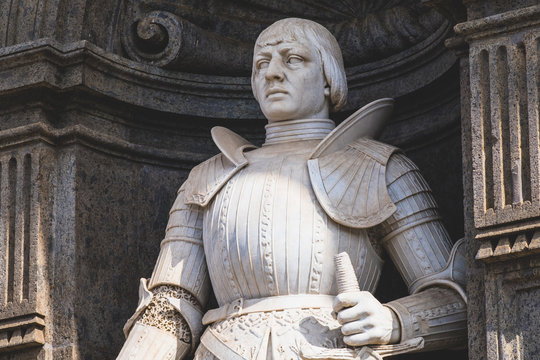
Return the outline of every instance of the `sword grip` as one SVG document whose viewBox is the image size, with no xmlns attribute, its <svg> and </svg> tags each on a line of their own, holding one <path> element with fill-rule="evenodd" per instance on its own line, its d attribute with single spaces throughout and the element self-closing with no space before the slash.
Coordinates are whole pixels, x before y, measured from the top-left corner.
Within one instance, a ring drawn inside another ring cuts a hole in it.
<svg viewBox="0 0 540 360">
<path fill-rule="evenodd" d="M 347 252 L 342 252 L 334 256 L 334 260 L 336 272 L 336 279 L 337 283 L 338 293 L 356 292 L 360 291 L 357 278 L 349 256 Z"/>
</svg>

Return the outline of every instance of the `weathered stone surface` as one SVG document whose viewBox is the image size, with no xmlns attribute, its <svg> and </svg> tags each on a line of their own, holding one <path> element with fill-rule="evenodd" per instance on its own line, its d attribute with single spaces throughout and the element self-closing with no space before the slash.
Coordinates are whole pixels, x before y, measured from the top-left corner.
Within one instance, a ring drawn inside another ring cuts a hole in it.
<svg viewBox="0 0 540 360">
<path fill-rule="evenodd" d="M 169 207 L 177 187 L 191 165 L 182 165 L 186 160 L 183 152 L 169 152 L 169 156 L 158 157 L 159 149 L 134 144 L 107 134 L 76 125 L 56 129 L 46 125 L 45 118 L 33 117 L 40 122 L 0 132 L 2 145 L 2 197 L 3 221 L 6 248 L 2 250 L 6 273 L 2 278 L 3 295 L 0 326 L 6 339 L 0 343 L 1 351 L 13 351 L 32 358 L 74 358 L 95 359 L 112 358 L 123 337 L 119 328 L 107 326 L 111 321 L 121 323 L 127 318 L 136 300 L 136 293 L 130 285 L 135 270 L 146 272 L 156 255 Z M 140 130 L 119 126 L 125 135 L 157 143 L 152 137 L 161 134 L 161 141 L 175 143 L 173 137 L 163 135 L 163 131 L 147 126 Z M 93 118 L 72 103 L 69 111 L 80 112 L 77 119 L 91 126 Z M 54 116 L 70 118 L 66 112 L 56 112 Z M 13 112 L 4 116 L 15 117 Z"/>
<path fill-rule="evenodd" d="M 535 358 L 539 355 L 535 342 L 524 338 L 538 332 L 538 301 L 534 299 L 539 284 L 537 256 L 538 220 L 538 117 L 538 35 L 540 7 L 534 2 L 507 2 L 471 1 L 466 3 L 470 21 L 456 25 L 455 30 L 467 43 L 454 39 L 447 44 L 456 48 L 462 57 L 462 113 L 465 213 L 465 232 L 469 247 L 468 281 L 469 309 L 469 355 L 471 359 Z"/>
</svg>

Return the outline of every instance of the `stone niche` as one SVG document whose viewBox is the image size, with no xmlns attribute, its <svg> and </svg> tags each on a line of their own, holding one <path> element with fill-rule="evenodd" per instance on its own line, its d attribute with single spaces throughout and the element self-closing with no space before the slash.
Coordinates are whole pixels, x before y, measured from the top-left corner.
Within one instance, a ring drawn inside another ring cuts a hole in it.
<svg viewBox="0 0 540 360">
<path fill-rule="evenodd" d="M 454 36 L 453 25 L 465 19 L 465 8 L 458 1 L 363 1 L 295 0 L 291 1 L 173 0 L 5 0 L 0 2 L 0 231 L 0 359 L 114 359 L 123 341 L 122 327 L 137 305 L 138 277 L 150 275 L 166 225 L 169 210 L 177 190 L 193 166 L 218 152 L 210 138 L 210 128 L 216 124 L 230 128 L 258 145 L 262 141 L 265 121 L 249 89 L 252 47 L 258 33 L 275 20 L 290 16 L 306 17 L 322 23 L 336 35 L 344 52 L 350 91 L 348 105 L 333 117 L 338 123 L 361 106 L 379 97 L 395 97 L 395 113 L 381 140 L 403 148 L 418 165 L 435 193 L 451 237 L 456 240 L 464 235 L 464 222 L 460 130 L 460 73 L 458 59 L 444 44 L 445 39 Z M 390 286 L 377 290 L 384 301 L 402 295 L 405 290 L 394 269 L 388 268 L 383 275 Z M 518 300 L 528 310 L 538 290 L 521 290 Z M 442 359 L 466 359 L 464 352 L 437 354 Z M 515 321 L 527 323 L 530 312 L 520 312 Z M 415 359 L 428 358 L 432 355 L 415 355 Z"/>
</svg>

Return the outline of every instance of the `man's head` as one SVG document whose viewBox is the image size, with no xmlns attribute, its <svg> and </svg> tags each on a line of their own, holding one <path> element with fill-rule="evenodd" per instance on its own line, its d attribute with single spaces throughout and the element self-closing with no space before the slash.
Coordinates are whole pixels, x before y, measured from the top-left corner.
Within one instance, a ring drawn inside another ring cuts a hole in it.
<svg viewBox="0 0 540 360">
<path fill-rule="evenodd" d="M 328 117 L 328 110 L 338 110 L 346 103 L 347 91 L 346 80 L 342 57 L 338 43 L 331 33 L 321 25 L 309 20 L 294 18 L 279 20 L 263 31 L 259 36 L 255 45 L 252 75 L 251 79 L 253 92 L 263 112 L 271 122 L 275 121 L 304 118 Z"/>
</svg>

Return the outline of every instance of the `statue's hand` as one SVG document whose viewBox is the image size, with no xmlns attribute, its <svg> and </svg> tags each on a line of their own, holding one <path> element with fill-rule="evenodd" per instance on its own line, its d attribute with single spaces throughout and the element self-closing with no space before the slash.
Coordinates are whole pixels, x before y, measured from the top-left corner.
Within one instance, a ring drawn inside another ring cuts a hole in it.
<svg viewBox="0 0 540 360">
<path fill-rule="evenodd" d="M 347 345 L 354 346 L 359 346 L 371 344 L 384 344 L 397 343 L 400 338 L 400 326 L 397 317 L 392 310 L 384 306 L 370 293 L 366 291 L 352 292 L 342 293 L 336 296 L 333 306 L 334 310 L 337 314 L 337 320 L 342 325 L 341 330 L 344 336 L 344 341 Z"/>
</svg>

